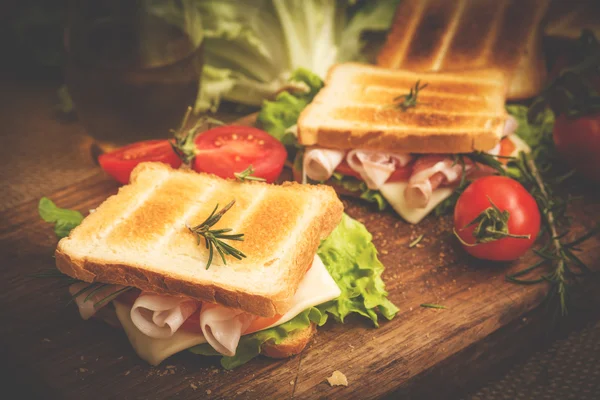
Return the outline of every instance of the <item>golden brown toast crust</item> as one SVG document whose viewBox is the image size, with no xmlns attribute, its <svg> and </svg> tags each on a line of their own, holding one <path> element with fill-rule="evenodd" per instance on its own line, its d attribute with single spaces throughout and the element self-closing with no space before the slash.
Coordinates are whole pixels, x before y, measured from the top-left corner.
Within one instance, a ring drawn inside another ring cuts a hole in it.
<svg viewBox="0 0 600 400">
<path fill-rule="evenodd" d="M 316 325 L 312 322 L 309 327 L 299 331 L 295 331 L 279 344 L 270 343 L 268 342 L 264 344 L 261 349 L 261 353 L 268 357 L 278 359 L 290 357 L 300 353 L 306 347 L 310 340 L 316 332 Z"/>
<path fill-rule="evenodd" d="M 441 73 L 418 73 L 401 70 L 391 70 L 377 67 L 351 63 L 336 65 L 330 69 L 325 86 L 306 109 L 301 114 L 298 121 L 298 132 L 299 142 L 304 145 L 341 149 L 363 149 L 401 153 L 463 153 L 478 150 L 485 151 L 491 149 L 499 142 L 506 117 L 504 93 L 506 89 L 503 73 L 497 70 L 483 70 L 473 71 L 468 74 Z M 428 86 L 419 93 L 417 106 L 404 111 L 395 106 L 395 97 L 407 94 L 417 81 Z"/>
<path fill-rule="evenodd" d="M 63 273 L 84 281 L 120 284 L 158 293 L 185 296 L 244 310 L 254 314 L 267 317 L 284 313 L 289 309 L 294 293 L 312 262 L 319 245 L 339 223 L 344 207 L 330 187 L 288 183 L 279 186 L 256 182 L 241 183 L 194 172 L 173 170 L 164 164 L 146 163 L 137 167 L 132 175 L 132 182 L 102 204 L 65 238 L 60 241 L 56 251 L 56 265 Z M 198 223 L 206 218 L 217 202 L 224 206 L 233 197 L 237 203 L 214 228 L 233 228 L 235 233 L 245 233 L 245 240 L 236 245 L 249 256 L 241 262 L 229 257 L 225 266 L 216 255 L 209 270 L 205 270 L 207 251 L 203 241 L 199 247 L 195 238 L 184 225 Z M 177 191 L 183 185 L 185 190 Z"/>
<path fill-rule="evenodd" d="M 518 69 L 521 76 L 510 84 L 507 95 L 509 99 L 527 98 L 537 94 L 542 87 L 539 76 L 545 73 L 543 52 L 539 43 L 543 27 L 542 21 L 550 0 L 469 0 L 457 1 L 435 0 L 403 0 L 398 6 L 388 38 L 378 57 L 378 65 L 388 68 L 398 68 L 419 71 L 461 71 L 480 68 L 495 68 L 503 70 L 511 82 Z"/>
</svg>

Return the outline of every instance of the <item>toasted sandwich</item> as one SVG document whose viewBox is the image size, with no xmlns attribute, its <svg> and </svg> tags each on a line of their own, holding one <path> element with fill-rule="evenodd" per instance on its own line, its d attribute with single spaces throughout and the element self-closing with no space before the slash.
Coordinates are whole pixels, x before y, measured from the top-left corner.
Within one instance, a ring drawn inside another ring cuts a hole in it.
<svg viewBox="0 0 600 400">
<path fill-rule="evenodd" d="M 245 345 L 241 355 L 237 346 L 247 338 L 264 341 L 253 347 L 272 357 L 286 357 L 296 354 L 305 347 L 315 330 L 315 324 L 323 323 L 325 318 L 316 307 L 333 302 L 342 295 L 341 288 L 328 271 L 332 268 L 344 268 L 316 254 L 327 254 L 323 247 L 341 229 L 363 229 L 343 214 L 343 205 L 330 187 L 294 184 L 270 185 L 262 182 L 225 180 L 212 175 L 172 169 L 161 163 L 142 163 L 132 172 L 131 183 L 103 203 L 57 245 L 56 254 L 57 270 L 79 281 L 68 288 L 83 318 L 102 316 L 122 327 L 138 355 L 154 366 L 173 354 L 190 348 L 198 354 L 223 355 L 231 367 L 248 360 L 251 346 Z M 385 299 L 381 305 L 390 319 L 395 308 Z M 278 328 L 277 335 L 268 336 L 265 332 L 274 327 Z"/>
<path fill-rule="evenodd" d="M 475 176 L 486 170 L 467 158 L 457 159 L 456 154 L 468 154 L 476 151 L 508 156 L 527 149 L 526 145 L 513 134 L 517 122 L 508 116 L 505 110 L 506 81 L 501 70 L 474 70 L 467 73 L 420 73 L 402 70 L 394 70 L 360 64 L 348 63 L 332 67 L 326 79 L 325 86 L 299 117 L 297 125 L 298 142 L 306 147 L 295 163 L 296 179 L 332 184 L 341 194 L 352 194 L 369 199 L 381 195 L 408 222 L 417 223 L 453 193 L 453 188 L 462 180 L 463 174 Z"/>
<path fill-rule="evenodd" d="M 403 69 L 418 71 L 462 71 L 472 69 L 492 68 L 501 70 L 509 81 L 507 98 L 511 100 L 530 98 L 539 93 L 545 83 L 546 70 L 542 47 L 543 20 L 550 0 L 466 0 L 456 1 L 434 0 L 403 0 L 398 6 L 388 38 L 378 57 L 378 65 L 386 68 Z"/>
</svg>

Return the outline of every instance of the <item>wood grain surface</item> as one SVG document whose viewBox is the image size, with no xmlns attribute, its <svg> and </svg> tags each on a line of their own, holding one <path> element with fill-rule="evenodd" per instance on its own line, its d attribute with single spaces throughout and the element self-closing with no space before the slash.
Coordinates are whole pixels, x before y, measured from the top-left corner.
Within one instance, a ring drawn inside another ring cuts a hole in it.
<svg viewBox="0 0 600 400">
<path fill-rule="evenodd" d="M 149 366 L 135 356 L 124 334 L 97 321 L 81 321 L 74 305 L 67 306 L 68 294 L 59 281 L 32 279 L 28 275 L 54 266 L 52 255 L 56 244 L 53 229 L 38 218 L 37 198 L 1 212 L 0 247 L 4 262 L 0 271 L 1 325 L 2 349 L 46 398 L 187 398 L 337 398 L 420 397 L 444 398 L 498 364 L 533 346 L 545 329 L 546 314 L 531 311 L 544 299 L 546 285 L 522 286 L 505 282 L 505 274 L 529 264 L 536 257 L 531 253 L 515 264 L 493 264 L 470 259 L 463 253 L 450 233 L 450 218 L 428 218 L 416 227 L 405 224 L 390 212 L 379 213 L 361 202 L 344 200 L 346 211 L 366 225 L 386 267 L 384 278 L 392 300 L 401 308 L 394 321 L 383 322 L 378 330 L 362 319 L 349 318 L 344 325 L 330 321 L 300 355 L 287 360 L 276 361 L 261 357 L 234 371 L 222 371 L 216 359 L 196 356 L 186 351 L 169 359 L 157 368 Z M 96 169 L 94 174 L 75 184 L 65 183 L 63 188 L 46 194 L 62 207 L 78 209 L 85 214 L 117 190 L 117 185 Z M 596 194 L 586 193 L 586 199 L 575 203 L 572 209 L 574 215 L 573 234 L 580 233 L 600 219 L 600 203 Z M 600 242 L 596 237 L 585 244 L 582 258 L 594 267 L 600 266 Z M 335 370 L 341 370 L 348 378 L 349 387 L 330 387 L 324 380 Z M 448 309 L 442 310 L 419 307 L 423 303 L 443 304 Z M 421 234 L 425 237 L 416 247 L 410 249 L 408 244 Z"/>
</svg>

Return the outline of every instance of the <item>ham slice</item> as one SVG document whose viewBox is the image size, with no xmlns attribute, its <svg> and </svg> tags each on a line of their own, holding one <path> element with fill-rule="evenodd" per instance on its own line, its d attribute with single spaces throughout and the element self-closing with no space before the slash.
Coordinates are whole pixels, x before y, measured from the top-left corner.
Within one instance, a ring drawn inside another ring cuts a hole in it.
<svg viewBox="0 0 600 400">
<path fill-rule="evenodd" d="M 446 155 L 425 155 L 418 158 L 415 162 L 413 169 L 413 173 L 410 178 L 404 194 L 408 206 L 412 208 L 425 208 L 431 197 L 433 191 L 443 184 L 450 184 L 458 182 L 460 180 L 463 168 L 461 163 L 455 162 L 454 158 Z M 471 170 L 473 166 L 472 162 L 465 158 L 465 172 Z"/>
<path fill-rule="evenodd" d="M 330 178 L 335 170 L 343 160 L 346 152 L 342 150 L 327 149 L 321 148 L 311 148 L 305 151 L 303 162 L 303 169 L 305 174 L 311 179 L 318 181 L 324 181 Z"/>
<path fill-rule="evenodd" d="M 91 288 L 83 292 L 74 299 L 79 309 L 82 319 L 86 320 L 93 316 L 96 312 L 110 302 L 104 302 L 97 307 L 94 305 L 107 297 L 124 288 L 124 286 L 116 285 L 102 284 L 102 286 L 96 286 L 96 288 Z M 92 284 L 84 282 L 79 282 L 69 286 L 69 291 L 72 297 Z"/>
<path fill-rule="evenodd" d="M 202 308 L 200 314 L 200 325 L 204 336 L 208 343 L 218 352 L 226 356 L 234 356 L 241 336 L 258 316 L 256 316 L 237 309 L 229 308 L 214 304 L 205 303 Z"/>
<path fill-rule="evenodd" d="M 150 337 L 160 339 L 171 337 L 181 326 L 200 306 L 200 302 L 186 298 L 142 292 L 133 304 L 130 314 L 132 322 L 141 332 Z"/>
<path fill-rule="evenodd" d="M 395 154 L 364 150 L 352 150 L 347 153 L 346 159 L 349 166 L 360 175 L 367 185 L 369 189 L 377 190 L 387 181 L 397 167 L 402 167 L 408 164 L 412 159 L 411 154 Z"/>
</svg>

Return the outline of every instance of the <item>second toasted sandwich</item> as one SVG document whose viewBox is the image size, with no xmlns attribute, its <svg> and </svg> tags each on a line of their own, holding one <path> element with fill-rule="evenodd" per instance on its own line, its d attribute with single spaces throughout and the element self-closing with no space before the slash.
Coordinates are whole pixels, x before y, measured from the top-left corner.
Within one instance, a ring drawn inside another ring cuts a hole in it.
<svg viewBox="0 0 600 400">
<path fill-rule="evenodd" d="M 512 155 L 519 150 L 526 150 L 526 145 L 513 134 L 517 123 L 506 114 L 505 107 L 506 84 L 503 73 L 497 70 L 478 70 L 467 73 L 420 73 L 349 63 L 335 66 L 329 72 L 324 87 L 309 106 L 302 112 L 297 124 L 298 140 L 305 148 L 295 164 L 297 177 L 303 176 L 314 182 L 328 182 L 343 194 L 353 194 L 370 200 L 384 198 L 408 222 L 416 224 L 452 193 L 464 174 L 473 176 L 486 170 L 465 158 L 458 161 L 455 155 L 479 151 L 497 155 Z"/>
<path fill-rule="evenodd" d="M 455 1 L 437 0 L 403 0 L 398 6 L 388 38 L 378 57 L 378 65 L 388 68 L 396 68 L 418 71 L 462 71 L 486 68 L 494 68 L 502 71 L 508 79 L 507 98 L 512 100 L 532 97 L 539 93 L 545 83 L 546 70 L 542 46 L 543 20 L 550 0 L 459 0 Z"/>
</svg>

